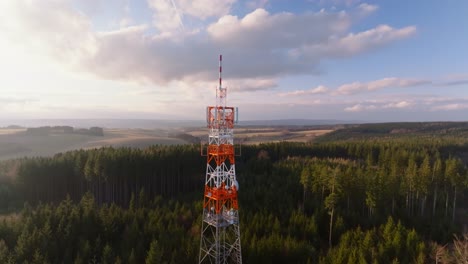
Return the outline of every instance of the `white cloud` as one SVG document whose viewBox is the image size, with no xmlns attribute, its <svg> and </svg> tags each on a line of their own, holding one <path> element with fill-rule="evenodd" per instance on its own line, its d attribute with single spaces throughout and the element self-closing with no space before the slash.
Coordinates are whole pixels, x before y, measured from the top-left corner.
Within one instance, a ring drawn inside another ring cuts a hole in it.
<svg viewBox="0 0 468 264">
<path fill-rule="evenodd" d="M 271 14 L 266 10 L 259 8 L 241 18 L 231 15 L 227 15 L 222 17 L 215 23 L 208 26 L 207 31 L 214 39 L 222 44 L 234 45 L 243 48 L 254 48 L 258 49 L 262 48 L 267 50 L 283 48 L 291 48 L 307 44 L 322 43 L 332 34 L 336 34 L 344 32 L 351 24 L 351 16 L 344 12 L 334 13 L 328 13 L 324 11 L 313 13 L 295 14 L 284 12 L 283 13 Z"/>
<path fill-rule="evenodd" d="M 374 105 L 369 105 L 357 104 L 350 107 L 346 107 L 344 110 L 344 111 L 349 112 L 360 112 L 370 110 L 374 110 L 378 108 Z"/>
<path fill-rule="evenodd" d="M 352 56 L 363 52 L 370 51 L 395 41 L 410 37 L 416 33 L 416 26 L 410 26 L 399 29 L 393 28 L 387 25 L 380 25 L 375 28 L 365 31 L 357 33 L 350 33 L 345 36 L 330 35 L 326 43 L 322 43 L 310 45 L 305 45 L 298 50 L 297 52 L 311 58 L 330 57 L 335 57 L 335 58 Z"/>
<path fill-rule="evenodd" d="M 405 27 L 400 29 L 395 29 L 387 25 L 380 25 L 375 28 L 362 32 L 356 34 L 350 33 L 345 37 L 334 43 L 335 46 L 333 51 L 337 51 L 340 50 L 343 55 L 353 54 L 383 45 L 396 40 L 406 38 L 412 35 L 416 32 L 416 27 L 414 26 Z"/>
<path fill-rule="evenodd" d="M 342 100 L 341 104 L 350 105 L 344 108 L 344 112 L 360 112 L 371 111 L 383 113 L 389 110 L 402 111 L 407 111 L 404 113 L 410 113 L 406 110 L 411 110 L 411 112 L 416 113 L 438 112 L 461 111 L 468 109 L 468 98 L 464 97 L 456 97 L 442 96 L 434 97 L 428 94 L 418 94 L 417 96 L 413 94 L 402 94 L 404 95 L 383 96 L 371 100 L 353 101 L 347 101 Z M 339 105 L 340 103 L 335 104 Z"/>
<path fill-rule="evenodd" d="M 153 23 L 155 27 L 159 30 L 161 35 L 169 35 L 180 29 L 183 29 L 183 25 L 182 16 L 180 12 L 171 0 L 148 0 L 148 5 L 154 10 L 153 19 Z"/>
<path fill-rule="evenodd" d="M 378 6 L 365 3 L 361 3 L 363 4 L 360 4 L 358 8 L 363 12 L 366 13 L 370 13 L 375 12 L 378 8 Z"/>
<path fill-rule="evenodd" d="M 196 17 L 196 18 L 205 19 L 209 17 L 220 17 L 230 12 L 232 6 L 237 0 L 217 0 L 215 3 L 211 0 L 178 0 L 178 5 L 182 11 L 186 14 Z"/>
<path fill-rule="evenodd" d="M 229 13 L 231 7 L 237 0 L 218 0 L 214 2 L 211 0 L 147 0 L 149 6 L 152 8 L 153 12 L 154 26 L 159 30 L 161 35 L 171 35 L 185 29 L 183 18 L 186 17 L 204 20 L 211 17 L 217 18 Z"/>
<path fill-rule="evenodd" d="M 329 94 L 334 95 L 350 95 L 364 92 L 373 91 L 389 88 L 400 87 L 411 87 L 418 86 L 431 83 L 432 82 L 427 80 L 409 79 L 404 79 L 400 78 L 390 77 L 368 82 L 355 82 L 341 85 Z M 307 90 L 299 90 L 278 94 L 281 96 L 292 96 L 296 95 L 317 94 L 321 94 L 326 93 L 330 91 L 330 89 L 322 85 L 318 86 L 318 87 Z"/>
<path fill-rule="evenodd" d="M 406 101 L 402 101 L 398 102 L 393 102 L 385 105 L 381 108 L 394 108 L 401 109 L 410 107 L 412 104 L 410 102 Z"/>
<path fill-rule="evenodd" d="M 457 111 L 464 110 L 468 109 L 468 97 L 464 96 L 459 96 L 455 97 L 445 95 L 447 96 L 439 96 L 435 97 L 429 96 L 420 100 L 420 105 L 424 107 L 425 110 L 433 112 L 440 112 Z"/>
<path fill-rule="evenodd" d="M 356 82 L 340 85 L 334 93 L 336 95 L 346 95 L 369 91 L 374 91 L 388 88 L 401 87 L 409 87 L 418 86 L 431 83 L 430 81 L 426 80 L 408 79 L 404 79 L 392 77 L 389 78 L 385 78 L 369 82 L 364 83 L 360 82 Z"/>
<path fill-rule="evenodd" d="M 276 79 L 243 79 L 241 80 L 227 80 L 227 83 L 228 91 L 235 92 L 251 92 L 256 91 L 269 90 L 278 86 L 277 81 Z M 235 86 L 230 86 L 230 83 L 234 85 Z"/>
<path fill-rule="evenodd" d="M 38 100 L 25 98 L 7 97 L 0 97 L 0 102 L 2 105 L 9 104 L 23 104 L 33 102 Z"/>
<path fill-rule="evenodd" d="M 314 88 L 307 90 L 297 90 L 289 92 L 278 94 L 281 96 L 295 96 L 311 94 L 313 95 L 318 94 L 324 94 L 328 92 L 329 90 L 328 88 L 322 85 L 321 85 Z"/>
<path fill-rule="evenodd" d="M 121 19 L 119 23 L 120 27 L 123 28 L 131 26 L 134 22 L 133 19 L 132 19 L 128 17 L 125 17 Z"/>
<path fill-rule="evenodd" d="M 345 113 L 346 112 L 359 112 L 376 110 L 389 109 L 406 109 L 411 107 L 415 104 L 414 103 L 407 100 L 398 101 L 386 100 L 367 100 L 367 101 L 356 103 L 354 105 L 344 108 Z"/>
<path fill-rule="evenodd" d="M 90 21 L 83 15 L 75 11 L 69 6 L 67 1 L 58 1 L 41 1 L 39 5 L 37 1 L 26 1 L 2 2 L 0 5 L 0 22 L 2 33 L 0 37 L 5 39 L 11 45 L 16 47 L 23 52 L 28 52 L 36 54 L 45 54 L 66 65 L 73 65 L 78 63 L 84 57 L 94 54 L 97 48 L 97 41 L 93 32 Z"/>
<path fill-rule="evenodd" d="M 448 104 L 438 105 L 431 108 L 432 111 L 451 111 L 468 109 L 468 103 L 452 103 Z"/>
</svg>

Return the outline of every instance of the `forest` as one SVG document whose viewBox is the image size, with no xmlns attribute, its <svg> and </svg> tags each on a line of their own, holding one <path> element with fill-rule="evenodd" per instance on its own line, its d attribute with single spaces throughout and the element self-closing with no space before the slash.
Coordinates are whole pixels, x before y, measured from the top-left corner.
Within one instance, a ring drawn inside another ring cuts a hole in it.
<svg viewBox="0 0 468 264">
<path fill-rule="evenodd" d="M 468 137 L 463 137 L 466 124 L 418 124 L 401 126 L 397 124 L 365 125 L 343 129 L 321 137 L 316 142 L 302 143 L 284 142 L 242 146 L 241 156 L 236 157 L 237 176 L 240 186 L 239 194 L 242 254 L 244 263 L 468 263 Z M 206 161 L 200 154 L 200 145 L 153 146 L 143 149 L 109 147 L 60 153 L 52 157 L 22 158 L 0 162 L 0 263 L 194 263 L 198 260 L 204 176 Z"/>
</svg>

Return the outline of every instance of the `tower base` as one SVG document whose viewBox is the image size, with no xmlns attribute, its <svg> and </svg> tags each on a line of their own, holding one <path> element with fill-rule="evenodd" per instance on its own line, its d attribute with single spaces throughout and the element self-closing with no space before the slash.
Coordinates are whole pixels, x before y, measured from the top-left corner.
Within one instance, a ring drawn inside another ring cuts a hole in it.
<svg viewBox="0 0 468 264">
<path fill-rule="evenodd" d="M 199 263 L 213 263 L 217 264 L 234 263 L 242 264 L 240 237 L 240 231 L 237 211 L 230 213 L 226 213 L 214 214 L 205 209 L 203 215 L 201 242 L 199 258 Z"/>
</svg>

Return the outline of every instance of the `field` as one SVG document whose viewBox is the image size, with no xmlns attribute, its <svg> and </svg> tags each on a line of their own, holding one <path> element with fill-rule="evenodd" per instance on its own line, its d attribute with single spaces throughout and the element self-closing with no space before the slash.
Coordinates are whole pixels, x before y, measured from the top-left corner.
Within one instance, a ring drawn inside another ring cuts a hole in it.
<svg viewBox="0 0 468 264">
<path fill-rule="evenodd" d="M 0 160 L 4 160 L 21 157 L 42 156 L 50 156 L 62 152 L 78 149 L 87 149 L 98 148 L 106 146 L 143 148 L 153 145 L 171 145 L 195 143 L 207 140 L 208 128 L 151 129 L 104 129 L 104 137 L 88 135 L 58 133 L 46 135 L 31 135 L 26 133 L 26 129 L 18 129 L 2 128 L 0 131 Z M 235 135 L 236 143 L 247 144 L 257 144 L 267 142 L 275 142 L 286 141 L 305 142 L 314 140 L 318 136 L 334 131 L 330 128 L 322 129 L 318 129 L 315 127 L 306 128 L 290 127 L 249 127 L 235 128 Z"/>
<path fill-rule="evenodd" d="M 245 144 L 258 144 L 268 142 L 279 142 L 283 141 L 292 142 L 306 142 L 313 141 L 318 136 L 320 136 L 335 130 L 328 128 L 319 129 L 315 127 L 302 128 L 290 127 L 245 127 L 241 128 L 235 129 L 235 139 L 238 143 Z M 195 137 L 202 137 L 208 134 L 208 129 L 196 129 L 187 131 L 186 133 Z"/>
<path fill-rule="evenodd" d="M 176 138 L 170 137 L 167 132 L 152 130 L 129 129 L 123 130 L 117 129 L 105 130 L 103 137 L 87 135 L 73 134 L 63 134 L 63 133 L 44 135 L 30 135 L 26 134 L 24 129 L 0 129 L 0 160 L 29 156 L 49 156 L 61 152 L 77 149 L 88 149 L 97 148 L 105 146 L 124 147 L 138 147 L 140 148 L 156 144 L 165 145 L 184 144 L 186 141 Z"/>
</svg>

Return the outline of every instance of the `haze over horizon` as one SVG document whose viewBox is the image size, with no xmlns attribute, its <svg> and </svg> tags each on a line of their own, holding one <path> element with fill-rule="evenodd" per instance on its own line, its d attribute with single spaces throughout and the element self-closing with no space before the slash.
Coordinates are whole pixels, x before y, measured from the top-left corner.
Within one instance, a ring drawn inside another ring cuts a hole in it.
<svg viewBox="0 0 468 264">
<path fill-rule="evenodd" d="M 0 3 L 0 68 L 2 72 L 0 87 L 0 120 L 29 119 L 149 119 L 204 120 L 205 106 L 214 104 L 218 73 L 218 55 L 223 54 L 223 80 L 228 89 L 228 104 L 239 107 L 240 120 L 316 119 L 375 121 L 465 121 L 468 107 L 468 67 L 467 51 L 468 37 L 466 33 L 468 2 L 412 1 L 310 0 L 297 1 L 275 0 L 220 0 L 215 3 L 208 0 L 6 0 Z"/>
</svg>

